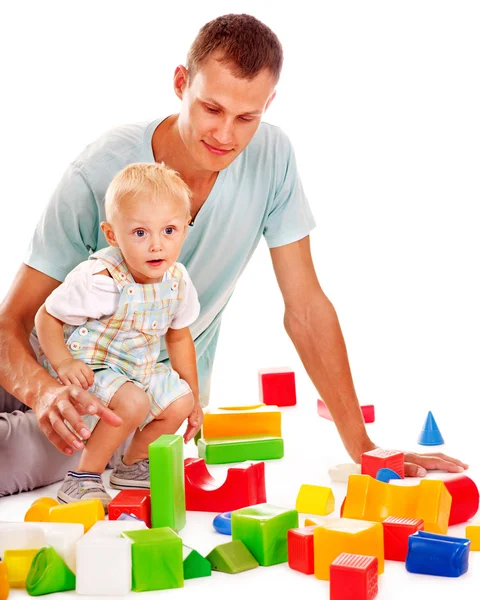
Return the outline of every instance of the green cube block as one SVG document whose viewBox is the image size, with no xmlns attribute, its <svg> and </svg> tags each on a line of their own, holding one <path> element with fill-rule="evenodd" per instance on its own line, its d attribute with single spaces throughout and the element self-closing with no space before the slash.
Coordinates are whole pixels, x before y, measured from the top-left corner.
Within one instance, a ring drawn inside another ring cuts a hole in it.
<svg viewBox="0 0 480 600">
<path fill-rule="evenodd" d="M 240 462 L 251 460 L 265 460 L 282 458 L 284 455 L 284 443 L 282 437 L 268 436 L 243 436 L 241 437 L 218 438 L 206 439 L 201 438 L 198 443 L 198 456 L 204 459 L 206 464 L 216 464 Z"/>
<path fill-rule="evenodd" d="M 239 540 L 235 540 L 215 547 L 206 557 L 210 562 L 213 570 L 233 574 L 238 573 L 255 568 L 259 566 L 257 561 L 246 547 L 244 543 Z"/>
<path fill-rule="evenodd" d="M 183 439 L 181 435 L 162 435 L 154 442 L 149 445 L 151 504 L 151 519 L 153 528 L 164 527 L 170 527 L 176 531 L 182 530 L 186 523 L 186 510 L 184 480 Z"/>
<path fill-rule="evenodd" d="M 233 511 L 231 515 L 232 523 L 232 540 L 242 540 L 261 566 L 269 566 L 285 562 L 288 558 L 287 545 L 287 533 L 289 529 L 298 528 L 298 511 L 278 507 L 265 503 Z"/>
<path fill-rule="evenodd" d="M 137 592 L 144 591 L 170 589 L 184 587 L 182 540 L 169 526 L 144 530 L 126 531 L 121 535 L 132 540 L 132 590 Z"/>
<path fill-rule="evenodd" d="M 210 576 L 212 570 L 211 563 L 197 551 L 185 545 L 183 547 L 183 565 L 184 579 L 190 579 Z"/>
</svg>

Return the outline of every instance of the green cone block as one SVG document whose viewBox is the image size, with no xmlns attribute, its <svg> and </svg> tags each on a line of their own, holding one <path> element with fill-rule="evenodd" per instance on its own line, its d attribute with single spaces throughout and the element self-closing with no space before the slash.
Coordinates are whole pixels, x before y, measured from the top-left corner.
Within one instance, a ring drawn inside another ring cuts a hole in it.
<svg viewBox="0 0 480 600">
<path fill-rule="evenodd" d="M 265 503 L 233 511 L 231 515 L 232 523 L 232 539 L 242 541 L 262 567 L 283 563 L 288 561 L 287 538 L 288 530 L 298 528 L 298 512 L 294 510 L 289 510 Z"/>
<path fill-rule="evenodd" d="M 153 528 L 164 527 L 170 527 L 176 531 L 180 531 L 186 525 L 186 510 L 184 480 L 183 439 L 181 435 L 162 435 L 154 442 L 149 445 L 151 504 L 151 519 Z"/>
<path fill-rule="evenodd" d="M 278 459 L 284 457 L 284 443 L 282 437 L 266 436 L 246 436 L 244 437 L 216 438 L 208 439 L 201 438 L 198 443 L 198 457 L 204 459 L 206 464 L 216 464 L 240 462 L 251 460 L 259 460 Z"/>
<path fill-rule="evenodd" d="M 76 577 L 53 547 L 47 546 L 40 549 L 34 557 L 26 580 L 25 586 L 29 595 L 36 596 L 57 592 L 75 590 L 76 582 Z"/>
<path fill-rule="evenodd" d="M 162 527 L 143 530 L 127 531 L 122 533 L 122 537 L 129 538 L 132 542 L 132 590 L 137 592 L 144 591 L 170 589 L 184 587 L 182 540 L 170 527 Z"/>
<path fill-rule="evenodd" d="M 258 563 L 243 543 L 243 542 L 236 540 L 215 547 L 206 557 L 211 564 L 213 570 L 231 574 L 235 574 L 258 567 Z"/>
<path fill-rule="evenodd" d="M 184 579 L 191 579 L 209 576 L 211 576 L 212 568 L 210 562 L 197 551 L 184 545 L 183 548 L 183 567 Z"/>
</svg>

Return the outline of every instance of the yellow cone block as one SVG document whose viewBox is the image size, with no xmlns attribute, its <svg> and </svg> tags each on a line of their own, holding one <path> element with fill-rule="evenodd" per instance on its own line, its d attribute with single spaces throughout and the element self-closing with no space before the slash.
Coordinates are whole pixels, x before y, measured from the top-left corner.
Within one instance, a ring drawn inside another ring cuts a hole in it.
<svg viewBox="0 0 480 600">
<path fill-rule="evenodd" d="M 447 534 L 452 498 L 443 482 L 439 480 L 422 480 L 417 486 L 401 486 L 380 482 L 367 475 L 351 475 L 349 479 L 343 512 L 343 517 L 348 518 L 381 522 L 390 516 L 423 519 L 425 531 L 433 533 Z"/>
<path fill-rule="evenodd" d="M 31 506 L 27 511 L 24 518 L 24 522 L 49 522 L 50 520 L 49 512 L 51 507 L 55 506 L 59 506 L 59 502 L 53 498 L 47 497 L 43 497 L 34 501 Z"/>
<path fill-rule="evenodd" d="M 20 549 L 18 550 L 5 550 L 4 557 L 4 562 L 6 566 L 10 588 L 25 588 L 25 583 L 33 560 L 39 549 Z"/>
<path fill-rule="evenodd" d="M 89 500 L 84 500 L 63 505 L 55 506 L 49 509 L 50 522 L 73 523 L 79 523 L 83 525 L 85 533 L 98 521 L 105 519 L 105 512 L 102 503 L 99 499 L 93 499 Z"/>
<path fill-rule="evenodd" d="M 296 500 L 296 509 L 298 512 L 324 516 L 332 513 L 335 508 L 335 500 L 331 488 L 307 484 L 302 484 Z"/>
<path fill-rule="evenodd" d="M 202 430 L 202 437 L 206 439 L 250 435 L 269 435 L 277 437 L 281 437 L 281 411 L 275 406 L 261 405 L 234 407 L 225 407 L 214 409 L 204 415 L 204 420 Z"/>
<path fill-rule="evenodd" d="M 314 521 L 306 520 L 304 525 L 319 525 L 314 530 L 314 573 L 316 578 L 323 580 L 330 580 L 330 565 L 342 552 L 378 557 L 378 574 L 382 574 L 384 570 L 384 548 L 383 527 L 381 523 L 372 522 L 361 520 L 342 518 L 326 518 Z"/>
<path fill-rule="evenodd" d="M 471 541 L 470 551 L 480 551 L 480 521 L 478 520 L 471 523 L 473 524 L 466 526 L 465 537 Z"/>
</svg>

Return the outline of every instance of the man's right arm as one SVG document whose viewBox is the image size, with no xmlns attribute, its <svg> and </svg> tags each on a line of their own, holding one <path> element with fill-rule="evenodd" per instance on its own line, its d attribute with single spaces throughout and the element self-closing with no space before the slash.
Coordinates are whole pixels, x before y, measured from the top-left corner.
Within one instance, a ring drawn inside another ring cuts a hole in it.
<svg viewBox="0 0 480 600">
<path fill-rule="evenodd" d="M 56 280 L 26 265 L 21 266 L 7 296 L 0 307 L 0 385 L 15 397 L 35 411 L 39 425 L 49 440 L 62 452 L 70 454 L 76 449 L 83 447 L 64 423 L 64 419 L 84 438 L 88 438 L 90 433 L 85 427 L 81 416 L 85 414 L 98 414 L 104 421 L 113 426 L 119 426 L 122 420 L 106 407 L 96 398 L 76 385 L 64 386 L 52 378 L 37 361 L 29 340 L 34 323 L 35 314 L 46 298 L 60 284 Z"/>
</svg>

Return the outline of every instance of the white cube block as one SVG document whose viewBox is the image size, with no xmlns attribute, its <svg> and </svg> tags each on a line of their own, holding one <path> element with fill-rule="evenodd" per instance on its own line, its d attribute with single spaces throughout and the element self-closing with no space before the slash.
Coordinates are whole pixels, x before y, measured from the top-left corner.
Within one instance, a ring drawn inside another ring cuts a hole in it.
<svg viewBox="0 0 480 600">
<path fill-rule="evenodd" d="M 84 525 L 77 523 L 69 523 L 43 522 L 38 524 L 43 530 L 45 534 L 46 544 L 52 546 L 63 559 L 69 568 L 76 574 L 76 543 L 84 534 Z"/>
<path fill-rule="evenodd" d="M 34 549 L 38 549 L 46 545 L 45 533 L 42 528 L 35 524 L 28 522 L 0 522 L 0 559 L 3 560 L 5 550 Z"/>
<path fill-rule="evenodd" d="M 148 529 L 144 523 L 137 521 L 99 521 L 76 543 L 76 593 L 83 595 L 125 595 L 131 591 L 132 577 L 131 540 L 120 537 L 122 532 L 143 529 Z"/>
</svg>

